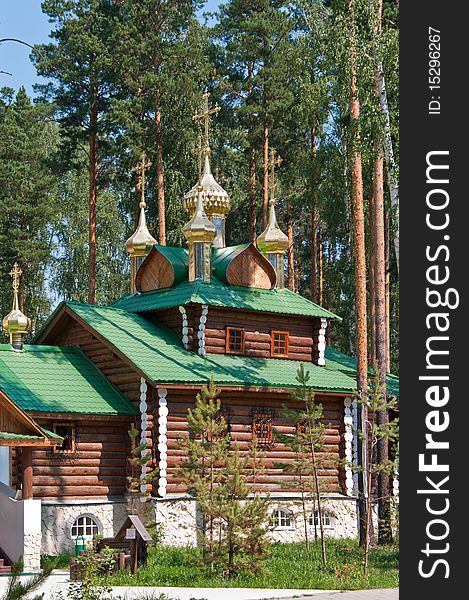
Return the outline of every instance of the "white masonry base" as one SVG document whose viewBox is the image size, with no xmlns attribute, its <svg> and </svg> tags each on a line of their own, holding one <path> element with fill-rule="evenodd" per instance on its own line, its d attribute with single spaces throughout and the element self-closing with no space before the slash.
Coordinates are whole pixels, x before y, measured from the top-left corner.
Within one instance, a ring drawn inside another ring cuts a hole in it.
<svg viewBox="0 0 469 600">
<path fill-rule="evenodd" d="M 41 554 L 57 555 L 63 552 L 72 552 L 76 544 L 71 535 L 71 528 L 77 518 L 81 516 L 89 516 L 97 523 L 99 534 L 105 537 L 113 537 L 118 531 L 124 522 L 127 514 L 125 501 L 84 501 L 42 501 L 42 543 Z"/>
<path fill-rule="evenodd" d="M 172 546 L 193 546 L 197 545 L 196 523 L 200 516 L 195 500 L 187 496 L 168 496 L 164 498 L 154 498 L 155 514 L 155 519 L 162 529 L 162 540 L 165 545 Z M 336 538 L 355 538 L 358 534 L 358 523 L 357 502 L 356 498 L 348 497 L 338 494 L 330 494 L 322 497 L 323 511 L 329 514 L 330 520 L 330 526 L 325 527 L 326 535 Z M 304 540 L 304 523 L 300 497 L 295 494 L 283 494 L 270 497 L 271 501 L 270 513 L 280 508 L 292 512 L 292 527 L 271 530 L 269 537 L 274 541 L 287 542 L 296 542 Z M 308 525 L 308 534 L 314 537 L 314 525 Z M 307 504 L 308 515 L 314 511 L 312 503 Z"/>
</svg>

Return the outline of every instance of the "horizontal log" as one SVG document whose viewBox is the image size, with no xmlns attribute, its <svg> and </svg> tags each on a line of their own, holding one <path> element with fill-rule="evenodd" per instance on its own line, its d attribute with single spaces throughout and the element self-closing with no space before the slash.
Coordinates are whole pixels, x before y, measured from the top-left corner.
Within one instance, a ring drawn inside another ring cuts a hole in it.
<svg viewBox="0 0 469 600">
<path fill-rule="evenodd" d="M 34 462 L 33 464 L 34 478 L 45 477 L 45 478 L 54 476 L 61 477 L 70 477 L 93 476 L 104 477 L 111 476 L 126 477 L 123 473 L 123 465 L 109 466 L 98 466 L 94 467 L 77 465 L 78 466 L 69 466 L 65 465 L 57 466 L 39 466 Z"/>
<path fill-rule="evenodd" d="M 33 485 L 42 486 L 54 486 L 59 485 L 66 486 L 64 485 L 91 487 L 105 485 L 125 485 L 125 474 L 119 475 L 108 475 L 103 477 L 95 476 L 56 476 L 54 477 L 42 475 L 33 475 Z"/>
<path fill-rule="evenodd" d="M 100 486 L 91 486 L 55 485 L 46 486 L 33 484 L 33 496 L 37 498 L 48 498 L 55 499 L 64 496 L 76 496 L 81 498 L 101 496 L 104 497 L 111 495 L 112 496 L 121 496 L 125 494 L 126 490 L 125 486 L 108 486 L 104 485 Z"/>
</svg>

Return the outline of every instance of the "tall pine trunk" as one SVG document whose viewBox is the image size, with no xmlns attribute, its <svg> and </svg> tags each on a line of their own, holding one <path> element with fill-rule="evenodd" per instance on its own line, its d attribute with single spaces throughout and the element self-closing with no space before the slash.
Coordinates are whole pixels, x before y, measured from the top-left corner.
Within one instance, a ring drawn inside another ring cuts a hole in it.
<svg viewBox="0 0 469 600">
<path fill-rule="evenodd" d="M 376 355 L 380 381 L 381 396 L 386 399 L 386 391 L 387 347 L 386 338 L 386 300 L 385 277 L 385 230 L 383 171 L 384 164 L 379 137 L 375 135 L 375 152 L 378 153 L 374 163 L 374 200 L 373 205 L 374 215 L 375 261 L 374 267 L 375 283 L 376 341 Z M 383 544 L 392 542 L 390 485 L 389 474 L 384 470 L 380 470 L 378 474 L 378 543 Z M 384 437 L 377 440 L 377 463 L 385 465 L 388 461 L 388 439 Z M 388 410 L 379 410 L 376 416 L 378 426 L 385 426 L 389 421 Z"/>
<path fill-rule="evenodd" d="M 166 224 L 165 203 L 164 180 L 164 172 L 163 151 L 161 117 L 161 93 L 158 91 L 155 98 L 155 115 L 156 137 L 156 164 L 157 186 L 158 227 L 158 239 L 160 245 L 166 245 Z"/>
<path fill-rule="evenodd" d="M 253 243 L 256 241 L 257 212 L 256 191 L 256 169 L 255 152 L 254 148 L 251 144 L 248 151 L 249 157 L 249 169 L 248 192 L 250 212 L 250 238 Z"/>
<path fill-rule="evenodd" d="M 312 209 L 311 232 L 311 298 L 313 302 L 318 303 L 318 279 L 317 275 L 318 269 L 317 263 L 318 251 L 317 245 L 318 223 L 318 216 L 316 190 L 317 173 L 316 170 L 317 148 L 316 130 L 314 126 L 311 131 L 311 195 Z"/>
<path fill-rule="evenodd" d="M 317 241 L 318 249 L 318 304 L 323 307 L 324 301 L 324 287 L 323 264 L 323 249 L 322 230 L 320 226 L 318 228 L 318 243 Z"/>
<path fill-rule="evenodd" d="M 263 132 L 263 202 L 262 206 L 263 224 L 263 228 L 265 228 L 267 224 L 268 209 L 269 197 L 269 131 L 265 116 Z"/>
<path fill-rule="evenodd" d="M 287 258 L 288 264 L 288 278 L 287 283 L 288 287 L 291 291 L 295 291 L 295 271 L 294 248 L 294 237 L 293 224 L 292 213 L 290 204 L 287 204 L 288 223 L 287 226 L 288 248 Z"/>
<path fill-rule="evenodd" d="M 95 304 L 96 300 L 96 213 L 97 191 L 98 162 L 97 153 L 97 139 L 98 135 L 97 131 L 98 111 L 96 96 L 96 91 L 94 88 L 91 93 L 94 99 L 90 106 L 89 113 L 90 130 L 89 137 L 89 247 L 88 270 L 88 304 Z"/>
<path fill-rule="evenodd" d="M 372 368 L 376 367 L 376 314 L 375 307 L 376 303 L 375 284 L 375 251 L 376 249 L 375 238 L 374 195 L 374 190 L 372 187 L 369 200 L 369 314 L 370 336 L 370 351 L 369 355 Z"/>
<path fill-rule="evenodd" d="M 348 10 L 351 21 L 350 74 L 350 124 L 352 132 L 351 166 L 353 231 L 354 243 L 356 304 L 356 347 L 357 369 L 357 387 L 363 403 L 359 404 L 359 425 L 365 437 L 359 448 L 359 459 L 363 469 L 367 469 L 366 460 L 366 410 L 364 402 L 367 394 L 367 372 L 368 368 L 367 351 L 367 307 L 365 229 L 364 216 L 362 162 L 358 124 L 360 113 L 360 104 L 358 94 L 356 63 L 354 4 L 353 0 L 348 0 Z M 360 543 L 365 545 L 365 554 L 367 554 L 369 540 L 367 522 L 367 509 L 365 501 L 366 479 L 363 471 L 359 479 L 359 499 Z"/>
</svg>

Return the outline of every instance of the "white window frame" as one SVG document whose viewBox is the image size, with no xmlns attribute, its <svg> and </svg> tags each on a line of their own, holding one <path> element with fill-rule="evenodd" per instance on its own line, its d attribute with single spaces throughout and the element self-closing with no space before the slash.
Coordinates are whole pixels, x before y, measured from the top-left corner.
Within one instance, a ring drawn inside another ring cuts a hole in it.
<svg viewBox="0 0 469 600">
<path fill-rule="evenodd" d="M 274 529 L 275 531 L 284 530 L 295 530 L 295 521 L 293 513 L 290 509 L 283 507 L 277 507 L 272 514 L 272 519 L 275 526 Z M 288 519 L 290 522 L 290 524 L 281 524 L 281 521 Z"/>
<path fill-rule="evenodd" d="M 327 510 L 322 510 L 322 517 L 323 525 L 324 529 L 334 529 L 333 516 L 331 512 Z M 319 512 L 320 511 L 316 510 L 309 514 L 308 520 L 309 526 L 312 528 L 316 527 L 320 527 L 319 518 Z"/>
<path fill-rule="evenodd" d="M 78 537 L 83 537 L 88 540 L 90 540 L 101 533 L 99 524 L 97 519 L 93 515 L 87 514 L 82 514 L 77 517 L 74 521 L 70 528 L 70 536 L 73 541 Z M 73 534 L 74 528 L 83 528 L 84 533 L 82 534 L 78 532 Z M 92 531 L 95 529 L 94 533 L 90 534 L 86 532 L 89 527 Z M 84 520 L 84 524 L 77 524 L 80 519 Z"/>
</svg>

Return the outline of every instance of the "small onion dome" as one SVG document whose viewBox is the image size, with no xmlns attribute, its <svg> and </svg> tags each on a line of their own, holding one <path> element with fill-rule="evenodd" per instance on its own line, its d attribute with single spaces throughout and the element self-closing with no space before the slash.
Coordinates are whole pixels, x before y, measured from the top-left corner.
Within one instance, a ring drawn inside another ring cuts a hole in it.
<svg viewBox="0 0 469 600">
<path fill-rule="evenodd" d="M 287 235 L 282 232 L 277 222 L 275 210 L 275 200 L 271 199 L 270 201 L 269 216 L 267 227 L 258 237 L 256 242 L 260 251 L 264 253 L 283 252 L 287 249 L 289 244 Z"/>
<path fill-rule="evenodd" d="M 146 205 L 145 201 L 141 201 L 139 205 L 140 207 L 140 212 L 138 225 L 136 230 L 132 236 L 127 240 L 125 246 L 130 255 L 138 256 L 147 254 L 150 250 L 157 242 L 152 236 L 147 228 L 145 212 Z"/>
<path fill-rule="evenodd" d="M 230 210 L 231 202 L 227 193 L 216 181 L 211 171 L 209 156 L 209 151 L 205 150 L 204 170 L 200 180 L 184 197 L 184 207 L 190 215 L 194 214 L 197 201 L 198 187 L 202 186 L 202 196 L 205 212 L 209 216 L 216 214 L 225 214 Z"/>
<path fill-rule="evenodd" d="M 23 314 L 19 307 L 17 294 L 15 292 L 13 307 L 9 314 L 4 317 L 2 321 L 2 329 L 4 333 L 12 335 L 25 334 L 28 330 L 30 326 L 30 319 Z"/>
<path fill-rule="evenodd" d="M 195 213 L 191 220 L 183 227 L 183 233 L 188 242 L 202 242 L 211 243 L 216 236 L 216 228 L 206 215 L 204 210 L 203 199 L 203 187 L 199 183 L 196 190 L 197 196 L 195 209 Z"/>
</svg>

